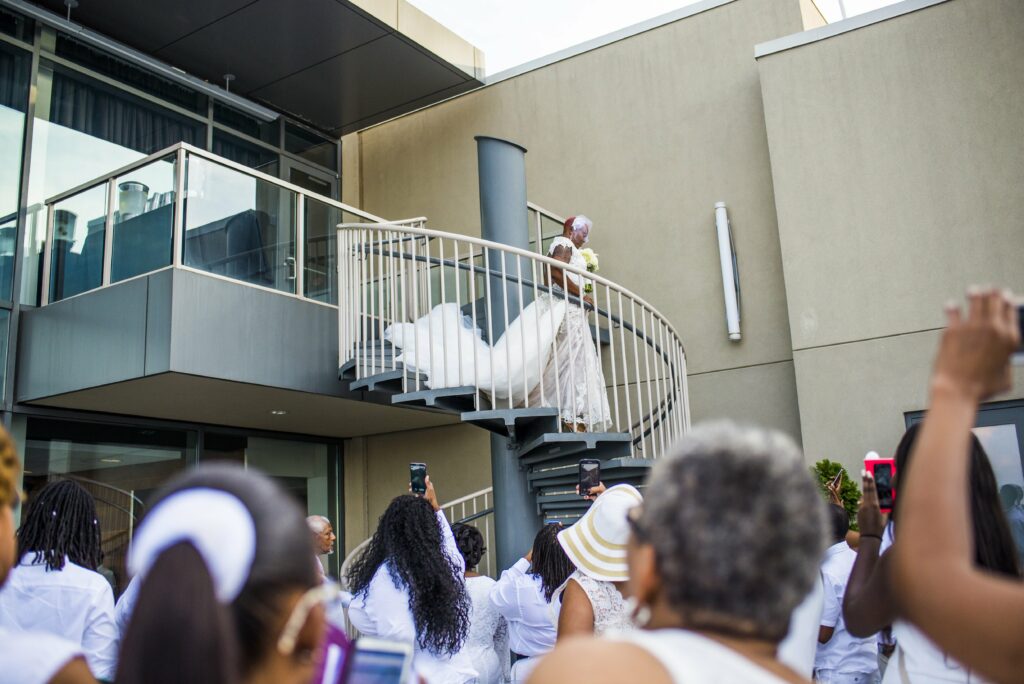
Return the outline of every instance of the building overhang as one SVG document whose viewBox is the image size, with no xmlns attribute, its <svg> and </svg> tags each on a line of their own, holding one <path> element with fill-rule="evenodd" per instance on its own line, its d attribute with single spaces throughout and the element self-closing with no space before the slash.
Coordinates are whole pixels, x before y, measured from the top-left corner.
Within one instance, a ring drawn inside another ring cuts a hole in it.
<svg viewBox="0 0 1024 684">
<path fill-rule="evenodd" d="M 233 74 L 230 91 L 296 117 L 338 137 L 482 85 L 483 56 L 480 51 L 404 0 L 182 0 L 172 3 L 149 3 L 130 0 L 82 0 L 66 23 L 64 0 L 33 0 L 33 4 L 49 10 L 47 22 L 72 33 L 83 29 L 103 35 L 155 59 L 221 87 L 225 74 Z M 4 0 L 8 6 L 26 5 L 25 0 Z"/>
<path fill-rule="evenodd" d="M 23 312 L 15 398 L 23 404 L 341 438 L 453 424 L 459 419 L 441 412 L 386 406 L 369 393 L 349 391 L 348 383 L 338 379 L 337 308 L 185 269 L 166 269 Z"/>
</svg>

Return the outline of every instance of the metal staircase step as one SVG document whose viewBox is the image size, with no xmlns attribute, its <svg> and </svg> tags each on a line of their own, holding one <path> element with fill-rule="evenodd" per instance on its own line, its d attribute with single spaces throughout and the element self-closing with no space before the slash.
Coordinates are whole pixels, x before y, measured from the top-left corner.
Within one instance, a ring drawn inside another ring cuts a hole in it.
<svg viewBox="0 0 1024 684">
<path fill-rule="evenodd" d="M 431 408 L 438 408 L 453 412 L 463 412 L 473 408 L 477 388 L 470 386 L 434 389 L 427 389 L 391 395 L 391 404 L 415 405 Z"/>
<path fill-rule="evenodd" d="M 655 462 L 649 459 L 625 458 L 614 458 L 603 461 L 601 465 L 601 478 L 609 486 L 626 482 L 633 484 L 644 481 Z M 576 463 L 540 469 L 534 468 L 528 473 L 527 478 L 532 488 L 542 491 L 547 488 L 569 487 L 573 488 L 578 481 L 578 468 Z"/>
<path fill-rule="evenodd" d="M 461 417 L 463 422 L 467 422 L 500 434 L 514 437 L 522 432 L 535 422 L 541 422 L 552 427 L 557 427 L 558 409 L 553 407 L 536 407 L 532 408 L 495 409 L 464 412 Z"/>
<path fill-rule="evenodd" d="M 428 380 L 424 374 L 416 374 L 401 367 L 395 370 L 389 370 L 385 369 L 379 372 L 351 382 L 350 387 L 351 391 L 388 391 L 392 393 L 400 392 L 403 388 L 403 380 L 407 379 L 409 384 L 415 386 L 418 377 L 421 386 Z"/>
<path fill-rule="evenodd" d="M 599 452 L 604 458 L 627 457 L 631 455 L 631 436 L 627 433 L 550 432 L 546 432 L 525 443 L 519 445 L 517 452 L 522 464 L 529 465 L 559 461 L 563 464 L 567 463 L 567 457 L 587 453 L 588 458 L 591 452 Z"/>
</svg>

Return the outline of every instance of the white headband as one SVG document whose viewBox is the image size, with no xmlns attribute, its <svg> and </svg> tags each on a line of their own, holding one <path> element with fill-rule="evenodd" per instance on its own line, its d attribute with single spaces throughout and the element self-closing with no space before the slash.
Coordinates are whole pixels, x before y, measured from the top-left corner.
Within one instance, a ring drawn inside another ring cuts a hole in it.
<svg viewBox="0 0 1024 684">
<path fill-rule="evenodd" d="M 238 596 L 246 582 L 255 556 L 256 538 L 255 524 L 249 511 L 238 498 L 224 491 L 208 488 L 196 488 L 182 491 L 166 498 L 146 516 L 132 542 L 128 559 L 128 573 L 143 577 L 163 551 L 181 541 L 188 541 L 199 551 L 213 580 L 215 592 L 219 601 L 224 604 L 230 603 Z"/>
</svg>

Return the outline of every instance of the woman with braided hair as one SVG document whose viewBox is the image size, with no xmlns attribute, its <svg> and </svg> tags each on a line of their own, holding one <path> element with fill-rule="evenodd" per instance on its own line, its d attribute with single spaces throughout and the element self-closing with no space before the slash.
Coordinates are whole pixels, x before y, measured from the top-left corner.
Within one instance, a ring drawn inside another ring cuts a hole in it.
<svg viewBox="0 0 1024 684">
<path fill-rule="evenodd" d="M 486 550 L 484 538 L 480 530 L 471 525 L 458 523 L 453 526 L 454 540 L 466 564 L 465 577 L 466 587 L 472 605 L 468 635 L 462 652 L 468 656 L 478 673 L 477 684 L 497 684 L 508 681 L 511 663 L 508 641 L 508 627 L 505 620 L 490 601 L 490 592 L 496 583 L 494 579 L 478 572 L 480 562 Z"/>
<path fill-rule="evenodd" d="M 91 674 L 78 644 L 48 633 L 27 631 L 21 628 L 11 629 L 6 608 L 0 607 L 0 682 L 17 682 L 21 684 L 94 684 L 95 680 Z M 16 561 L 17 551 L 14 527 L 14 513 L 21 503 L 18 485 L 20 465 L 9 435 L 0 427 L 0 588 L 4 586 Z M 48 612 L 48 606 L 41 604 L 35 607 L 38 612 Z M 11 588 L 7 588 L 0 596 L 11 596 Z M 101 583 L 107 584 L 98 574 Z"/>
<path fill-rule="evenodd" d="M 25 520 L 18 532 L 18 562 L 0 598 L 0 626 L 18 630 L 36 630 L 58 635 L 80 645 L 94 675 L 99 679 L 112 679 L 116 667 L 118 640 L 114 619 L 114 601 L 110 585 L 96 570 L 101 558 L 100 529 L 93 497 L 78 484 L 69 480 L 58 480 L 47 484 L 30 503 Z"/>
</svg>

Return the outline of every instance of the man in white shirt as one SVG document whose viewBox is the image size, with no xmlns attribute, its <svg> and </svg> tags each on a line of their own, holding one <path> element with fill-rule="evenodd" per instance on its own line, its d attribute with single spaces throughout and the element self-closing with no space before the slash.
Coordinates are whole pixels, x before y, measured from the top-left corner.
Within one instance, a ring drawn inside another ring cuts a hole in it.
<svg viewBox="0 0 1024 684">
<path fill-rule="evenodd" d="M 843 599 L 849 577 L 856 559 L 856 553 L 846 542 L 846 536 L 849 526 L 849 516 L 842 507 L 832 504 L 829 509 L 833 545 L 826 551 L 821 567 L 824 590 L 824 601 L 815 664 L 815 681 L 821 684 L 879 684 L 876 634 L 863 639 L 854 637 L 847 631 L 842 613 Z"/>
</svg>

